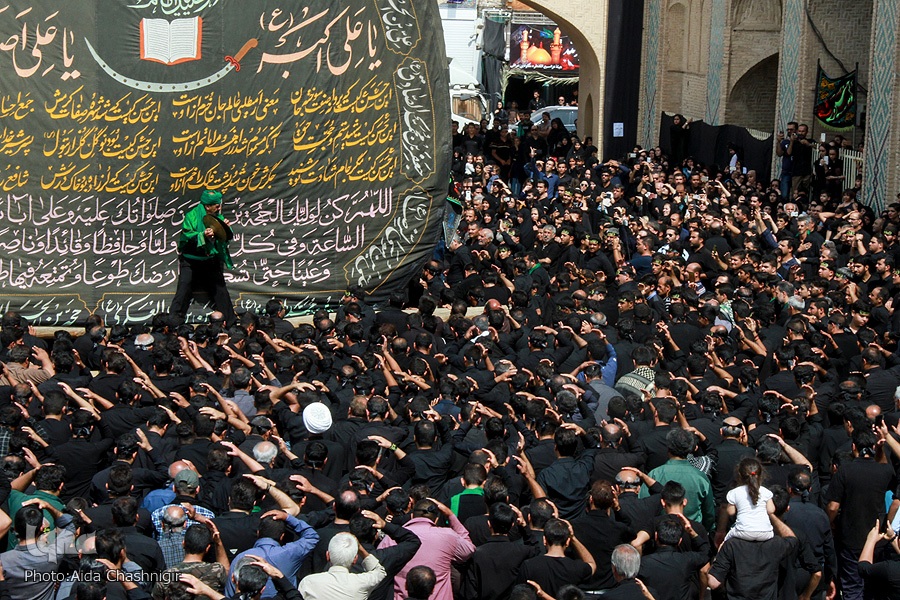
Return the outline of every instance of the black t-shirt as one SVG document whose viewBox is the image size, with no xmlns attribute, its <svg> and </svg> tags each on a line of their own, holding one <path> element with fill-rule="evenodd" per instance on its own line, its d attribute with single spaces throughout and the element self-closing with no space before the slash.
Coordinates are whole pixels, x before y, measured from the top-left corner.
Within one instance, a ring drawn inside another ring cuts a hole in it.
<svg viewBox="0 0 900 600">
<path fill-rule="evenodd" d="M 885 492 L 896 489 L 897 483 L 895 471 L 890 464 L 879 463 L 870 458 L 857 458 L 849 463 L 842 464 L 831 480 L 828 492 L 828 501 L 840 503 L 836 535 L 844 546 L 855 551 L 863 549 L 867 534 L 875 520 L 885 513 Z"/>
<path fill-rule="evenodd" d="M 888 600 L 895 600 L 900 599 L 900 562 L 892 560 L 889 560 L 872 565 L 870 562 L 859 562 L 858 566 L 860 574 L 866 582 L 867 590 L 870 586 L 874 587 L 877 591 L 873 597 Z"/>
<path fill-rule="evenodd" d="M 525 561 L 520 568 L 519 581 L 524 583 L 529 580 L 537 582 L 546 593 L 555 597 L 558 590 L 563 586 L 569 584 L 579 584 L 591 576 L 591 570 L 589 565 L 583 561 L 566 557 L 552 557 L 545 554 Z"/>
<path fill-rule="evenodd" d="M 584 588 L 595 590 L 611 588 L 615 583 L 611 568 L 611 555 L 616 546 L 629 543 L 635 536 L 636 532 L 627 525 L 616 521 L 602 511 L 591 510 L 573 521 L 572 525 L 578 539 L 588 549 L 597 565 L 596 573 L 585 582 Z"/>
<path fill-rule="evenodd" d="M 776 537 L 763 542 L 754 542 L 733 538 L 726 541 L 720 548 L 709 574 L 724 584 L 729 600 L 775 600 L 779 597 L 778 581 L 779 567 L 782 560 L 796 549 L 799 544 L 797 537 L 782 538 Z"/>
</svg>

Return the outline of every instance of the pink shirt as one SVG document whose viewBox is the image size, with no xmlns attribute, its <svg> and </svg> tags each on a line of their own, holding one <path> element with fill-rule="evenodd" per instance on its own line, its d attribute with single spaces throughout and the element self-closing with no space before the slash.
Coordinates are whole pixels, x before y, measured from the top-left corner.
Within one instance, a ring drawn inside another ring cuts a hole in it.
<svg viewBox="0 0 900 600">
<path fill-rule="evenodd" d="M 405 581 L 407 573 L 414 567 L 422 565 L 429 566 L 436 574 L 436 584 L 430 600 L 453 600 L 453 596 L 450 573 L 452 562 L 464 562 L 474 553 L 475 548 L 466 529 L 455 515 L 450 515 L 450 527 L 439 527 L 426 518 L 413 518 L 403 526 L 416 534 L 423 541 L 416 554 L 394 578 L 395 600 L 403 600 L 407 598 Z M 378 547 L 383 548 L 397 545 L 392 539 L 386 537 Z"/>
</svg>

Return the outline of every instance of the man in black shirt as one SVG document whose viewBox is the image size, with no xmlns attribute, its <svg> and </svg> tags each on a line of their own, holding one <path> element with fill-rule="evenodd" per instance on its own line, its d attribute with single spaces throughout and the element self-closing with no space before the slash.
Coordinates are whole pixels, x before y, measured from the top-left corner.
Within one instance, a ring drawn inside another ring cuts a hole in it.
<svg viewBox="0 0 900 600">
<path fill-rule="evenodd" d="M 873 430 L 860 427 L 854 430 L 852 436 L 852 448 L 857 458 L 840 466 L 832 478 L 828 490 L 826 511 L 835 528 L 835 539 L 837 544 L 841 587 L 845 600 L 857 600 L 863 598 L 863 582 L 856 564 L 866 539 L 866 533 L 873 523 L 885 513 L 885 493 L 896 489 L 897 481 L 893 467 L 889 464 L 877 462 L 876 457 L 877 438 Z"/>
<path fill-rule="evenodd" d="M 566 584 L 584 582 L 596 572 L 596 564 L 589 551 L 575 537 L 571 526 L 568 522 L 558 519 L 551 519 L 544 527 L 544 540 L 547 547 L 547 554 L 526 560 L 522 565 L 519 572 L 519 582 L 533 581 L 539 584 L 543 590 L 554 597 L 559 589 Z M 570 543 L 579 559 L 570 558 L 565 555 Z"/>
<path fill-rule="evenodd" d="M 236 555 L 252 547 L 256 541 L 260 517 L 261 513 L 252 513 L 257 499 L 258 489 L 254 483 L 247 479 L 241 478 L 236 481 L 232 487 L 229 502 L 229 511 L 216 517 L 213 521 L 220 534 L 224 548 L 228 554 L 230 561 Z"/>
<path fill-rule="evenodd" d="M 832 531 L 827 514 L 818 506 L 809 500 L 812 484 L 811 475 L 804 470 L 792 474 L 789 479 L 790 498 L 788 508 L 783 517 L 784 522 L 795 532 L 798 538 L 809 547 L 823 573 L 816 592 L 824 591 L 837 573 L 837 561 Z"/>
<path fill-rule="evenodd" d="M 631 468 L 623 468 L 616 476 L 615 480 L 619 507 L 616 513 L 617 517 L 629 524 L 636 530 L 651 530 L 654 517 L 661 512 L 661 494 L 664 489 L 663 485 L 637 469 Z M 649 496 L 642 498 L 638 497 L 642 483 L 648 487 Z"/>
<path fill-rule="evenodd" d="M 721 546 L 708 576 L 709 587 L 714 590 L 725 584 L 728 600 L 776 600 L 779 596 L 779 568 L 784 558 L 795 553 L 799 543 L 792 530 L 773 514 L 769 516 L 777 536 L 762 542 L 752 542 L 733 537 L 729 539 Z"/>
<path fill-rule="evenodd" d="M 604 600 L 636 600 L 641 598 L 654 599 L 659 597 L 650 590 L 637 577 L 641 564 L 641 556 L 637 549 L 627 544 L 615 547 L 611 557 L 612 567 L 612 572 L 617 584 L 603 595 Z"/>
<path fill-rule="evenodd" d="M 867 538 L 858 560 L 859 571 L 866 583 L 866 592 L 874 598 L 895 599 L 900 597 L 900 562 L 888 559 L 880 561 L 875 565 L 875 545 L 883 539 L 892 541 L 896 548 L 896 535 L 891 527 L 887 527 L 885 533 L 880 532 L 880 522 L 869 530 Z M 894 554 L 894 550 L 890 549 L 890 554 Z"/>
<path fill-rule="evenodd" d="M 591 487 L 589 502 L 589 510 L 583 515 L 573 521 L 573 529 L 578 532 L 578 537 L 591 554 L 597 566 L 593 575 L 581 586 L 587 589 L 595 590 L 611 588 L 615 583 L 610 566 L 612 553 L 618 545 L 631 542 L 635 537 L 635 532 L 627 524 L 613 520 L 611 512 L 619 508 L 614 487 L 608 481 L 595 481 Z"/>
<path fill-rule="evenodd" d="M 553 464 L 545 469 L 535 478 L 534 473 L 526 468 L 525 476 L 535 498 L 547 497 L 554 502 L 558 509 L 561 518 L 575 518 L 583 514 L 586 504 L 586 499 L 592 473 L 595 449 L 585 449 L 576 460 L 575 456 L 578 446 L 578 436 L 587 440 L 584 429 L 577 425 L 565 422 L 557 430 L 554 437 L 557 459 Z"/>
<path fill-rule="evenodd" d="M 656 551 L 643 557 L 641 561 L 640 577 L 648 586 L 657 590 L 656 600 L 689 600 L 692 596 L 692 583 L 699 571 L 708 561 L 708 554 L 700 542 L 698 533 L 692 528 L 689 520 L 682 514 L 675 514 L 664 517 L 656 526 Z M 690 551 L 679 551 L 678 547 L 685 532 L 689 535 L 692 547 Z"/>
<path fill-rule="evenodd" d="M 466 600 L 504 600 L 518 579 L 520 567 L 524 561 L 540 554 L 540 549 L 534 532 L 526 528 L 525 520 L 517 509 L 504 502 L 496 502 L 490 508 L 489 523 L 491 537 L 475 551 L 463 582 L 462 597 Z M 517 521 L 525 534 L 525 544 L 510 541 L 509 532 Z"/>
</svg>

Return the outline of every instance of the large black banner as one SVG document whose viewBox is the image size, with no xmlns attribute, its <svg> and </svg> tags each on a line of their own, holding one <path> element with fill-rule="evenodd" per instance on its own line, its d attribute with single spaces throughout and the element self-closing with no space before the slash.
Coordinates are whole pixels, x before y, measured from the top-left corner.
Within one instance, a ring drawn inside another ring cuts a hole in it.
<svg viewBox="0 0 900 600">
<path fill-rule="evenodd" d="M 17 309 L 37 324 L 58 325 L 80 322 L 89 312 L 100 311 L 115 323 L 140 321 L 169 306 L 177 276 L 177 243 L 183 211 L 197 203 L 201 190 L 212 187 L 225 193 L 224 215 L 231 220 L 237 238 L 230 244 L 235 266 L 228 276 L 233 299 L 253 311 L 273 297 L 283 299 L 294 314 L 337 303 L 349 285 L 361 284 L 378 300 L 410 278 L 439 238 L 449 171 L 449 103 L 447 66 L 436 3 L 411 0 L 33 0 L 0 6 L 0 310 Z"/>
</svg>

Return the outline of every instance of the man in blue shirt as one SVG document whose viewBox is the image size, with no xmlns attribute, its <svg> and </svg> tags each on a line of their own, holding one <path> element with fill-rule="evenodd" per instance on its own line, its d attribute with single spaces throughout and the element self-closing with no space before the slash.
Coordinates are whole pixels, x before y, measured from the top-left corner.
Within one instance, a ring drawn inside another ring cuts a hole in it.
<svg viewBox="0 0 900 600">
<path fill-rule="evenodd" d="M 256 559 L 246 558 L 252 556 L 261 558 L 281 571 L 294 588 L 297 584 L 296 575 L 305 558 L 315 548 L 320 536 L 308 523 L 279 510 L 274 510 L 266 513 L 260 518 L 258 539 L 252 548 L 237 555 L 231 565 L 225 593 L 228 598 L 235 594 L 234 574 L 244 565 L 252 563 Z M 272 598 L 278 594 L 270 578 L 264 589 L 261 598 Z M 288 527 L 292 529 L 298 537 L 295 541 L 282 545 L 282 540 Z"/>
</svg>

